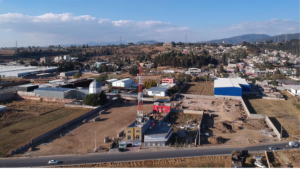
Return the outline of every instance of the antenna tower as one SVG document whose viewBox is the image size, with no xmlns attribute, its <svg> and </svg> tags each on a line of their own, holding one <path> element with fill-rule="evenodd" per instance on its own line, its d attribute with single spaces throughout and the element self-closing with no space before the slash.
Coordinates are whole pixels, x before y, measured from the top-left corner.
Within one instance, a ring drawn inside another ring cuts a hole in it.
<svg viewBox="0 0 300 169">
<path fill-rule="evenodd" d="M 187 34 L 185 34 L 185 45 L 187 42 Z"/>
<path fill-rule="evenodd" d="M 122 43 L 122 36 L 120 36 L 120 46 Z"/>
<path fill-rule="evenodd" d="M 16 48 L 18 48 L 18 41 L 16 41 Z"/>
<path fill-rule="evenodd" d="M 287 37 L 288 35 L 286 33 L 285 38 L 285 42 L 287 42 Z"/>
<path fill-rule="evenodd" d="M 137 117 L 136 119 L 138 123 L 141 123 L 144 115 L 143 110 L 143 103 L 142 98 L 143 100 L 143 83 L 142 72 L 142 68 L 140 65 L 139 70 L 139 74 L 137 75 L 138 81 L 138 104 L 137 113 Z"/>
</svg>

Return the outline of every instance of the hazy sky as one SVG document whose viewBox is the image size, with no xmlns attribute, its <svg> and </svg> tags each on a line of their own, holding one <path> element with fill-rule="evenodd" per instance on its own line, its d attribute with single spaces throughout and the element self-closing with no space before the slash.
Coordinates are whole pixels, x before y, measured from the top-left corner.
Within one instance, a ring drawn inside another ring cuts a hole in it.
<svg viewBox="0 0 300 169">
<path fill-rule="evenodd" d="M 187 34 L 188 42 L 193 42 L 223 38 L 245 34 L 254 33 L 273 35 L 288 33 L 299 33 L 299 0 L 179 0 L 98 0 L 0 0 L 0 47 L 4 47 L 15 46 L 16 39 L 20 46 L 27 46 L 31 45 L 40 46 L 77 43 L 81 44 L 93 41 L 96 42 L 111 42 L 118 41 L 121 35 L 124 42 L 136 42 L 140 40 L 154 40 L 166 42 L 173 41 L 185 41 L 185 34 Z"/>
</svg>

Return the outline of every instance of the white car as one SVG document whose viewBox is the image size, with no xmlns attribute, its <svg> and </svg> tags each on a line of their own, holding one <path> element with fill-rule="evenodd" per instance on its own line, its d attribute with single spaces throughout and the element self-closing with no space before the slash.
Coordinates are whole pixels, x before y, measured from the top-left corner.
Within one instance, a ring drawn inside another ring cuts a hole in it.
<svg viewBox="0 0 300 169">
<path fill-rule="evenodd" d="M 59 163 L 58 160 L 50 160 L 49 159 L 48 164 L 58 164 Z"/>
</svg>

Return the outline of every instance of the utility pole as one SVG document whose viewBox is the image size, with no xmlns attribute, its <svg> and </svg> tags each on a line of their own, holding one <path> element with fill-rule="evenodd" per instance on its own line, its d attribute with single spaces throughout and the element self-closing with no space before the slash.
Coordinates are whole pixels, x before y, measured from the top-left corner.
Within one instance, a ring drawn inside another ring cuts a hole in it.
<svg viewBox="0 0 300 169">
<path fill-rule="evenodd" d="M 95 150 L 94 150 L 96 153 L 96 146 L 97 148 L 96 143 L 96 130 L 95 132 Z"/>
<path fill-rule="evenodd" d="M 18 42 L 17 40 L 15 46 L 16 44 L 16 48 L 18 48 Z"/>
<path fill-rule="evenodd" d="M 185 34 L 185 44 L 187 44 L 187 34 Z"/>
<path fill-rule="evenodd" d="M 120 46 L 122 43 L 122 36 L 120 36 Z"/>
</svg>

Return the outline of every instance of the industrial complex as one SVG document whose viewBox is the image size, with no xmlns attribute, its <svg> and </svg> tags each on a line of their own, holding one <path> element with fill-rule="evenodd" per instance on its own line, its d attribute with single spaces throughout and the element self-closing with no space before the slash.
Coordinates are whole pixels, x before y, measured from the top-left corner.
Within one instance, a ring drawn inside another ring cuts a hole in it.
<svg viewBox="0 0 300 169">
<path fill-rule="evenodd" d="M 234 78 L 219 78 L 215 80 L 214 81 L 214 95 L 221 96 L 237 96 L 241 97 L 243 92 L 248 92 L 250 91 L 250 87 L 248 83 L 247 83 L 245 79 L 241 79 L 237 78 L 233 79 Z"/>
</svg>

